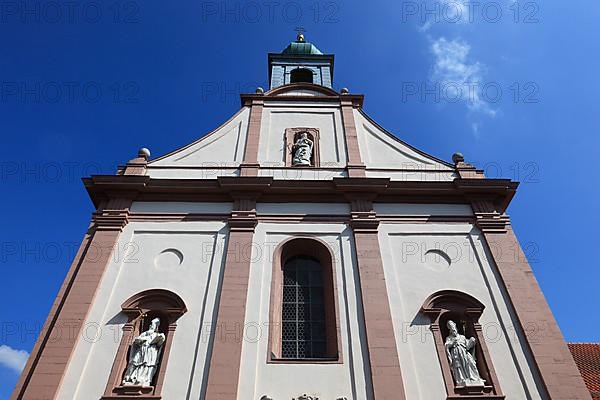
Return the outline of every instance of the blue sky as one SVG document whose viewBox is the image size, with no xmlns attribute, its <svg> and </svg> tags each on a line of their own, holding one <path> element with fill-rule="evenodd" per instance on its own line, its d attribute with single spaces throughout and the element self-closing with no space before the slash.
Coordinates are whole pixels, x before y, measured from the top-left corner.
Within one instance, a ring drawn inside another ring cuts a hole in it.
<svg viewBox="0 0 600 400">
<path fill-rule="evenodd" d="M 307 38 L 325 52 L 336 54 L 334 88 L 348 87 L 352 93 L 366 93 L 365 110 L 382 125 L 409 143 L 446 161 L 458 150 L 492 177 L 507 177 L 523 182 L 509 210 L 516 232 L 568 341 L 599 341 L 600 313 L 590 311 L 600 306 L 597 290 L 600 272 L 596 249 L 600 182 L 595 170 L 600 150 L 598 95 L 600 91 L 597 22 L 600 18 L 600 4 L 591 1 L 574 4 L 551 0 L 518 3 L 510 0 L 483 1 L 471 10 L 461 1 L 396 2 L 348 0 L 341 2 L 244 2 L 180 1 L 82 2 L 70 7 L 67 2 L 29 2 L 3 2 L 0 12 L 0 157 L 3 218 L 0 234 L 2 276 L 0 287 L 3 298 L 0 311 L 0 400 L 8 397 L 64 277 L 93 210 L 79 177 L 99 173 L 112 173 L 145 145 L 157 156 L 197 139 L 229 118 L 239 107 L 239 91 L 253 91 L 257 85 L 267 87 L 267 52 L 280 52 L 295 35 L 296 26 L 304 26 Z"/>
</svg>

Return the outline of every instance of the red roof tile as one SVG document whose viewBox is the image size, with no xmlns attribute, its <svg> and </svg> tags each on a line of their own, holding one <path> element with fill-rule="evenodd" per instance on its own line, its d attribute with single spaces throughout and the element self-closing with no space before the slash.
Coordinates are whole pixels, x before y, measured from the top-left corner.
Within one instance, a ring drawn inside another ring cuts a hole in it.
<svg viewBox="0 0 600 400">
<path fill-rule="evenodd" d="M 568 343 L 568 346 L 587 386 L 591 393 L 594 400 L 600 400 L 600 343 Z"/>
</svg>

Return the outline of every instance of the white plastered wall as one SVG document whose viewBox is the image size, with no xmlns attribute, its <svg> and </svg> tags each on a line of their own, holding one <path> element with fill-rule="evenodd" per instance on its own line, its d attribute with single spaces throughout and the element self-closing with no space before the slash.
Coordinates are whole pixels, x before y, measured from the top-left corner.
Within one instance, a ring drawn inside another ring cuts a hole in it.
<svg viewBox="0 0 600 400">
<path fill-rule="evenodd" d="M 238 166 L 243 160 L 247 136 L 250 107 L 244 107 L 224 124 L 195 142 L 176 150 L 171 153 L 152 161 L 148 165 L 147 174 L 154 178 L 170 178 L 213 179 L 219 176 L 239 176 Z"/>
<path fill-rule="evenodd" d="M 346 177 L 347 151 L 345 134 L 340 105 L 318 100 L 318 96 L 306 96 L 308 100 L 300 102 L 281 101 L 276 98 L 266 99 L 262 113 L 258 160 L 261 165 L 259 176 L 271 176 L 275 179 L 304 180 L 327 180 L 337 177 Z M 239 176 L 239 165 L 243 160 L 248 131 L 250 108 L 244 107 L 221 126 L 197 141 L 150 162 L 146 174 L 154 178 L 213 179 L 222 176 Z M 457 176 L 450 166 L 407 145 L 375 124 L 360 110 L 354 108 L 353 113 L 361 156 L 366 167 L 366 177 L 388 177 L 393 180 L 416 181 L 451 181 Z M 285 168 L 285 130 L 299 127 L 319 128 L 320 168 Z"/>
<path fill-rule="evenodd" d="M 308 102 L 297 103 L 270 101 L 265 103 L 262 118 L 258 160 L 262 166 L 275 167 L 285 166 L 284 158 L 285 138 L 285 128 L 307 127 L 319 129 L 320 165 L 325 168 L 345 167 L 347 158 L 346 153 L 343 125 L 339 106 L 324 103 Z"/>
<path fill-rule="evenodd" d="M 122 334 L 122 328 L 127 319 L 121 312 L 121 304 L 133 295 L 144 290 L 158 288 L 170 290 L 182 298 L 189 310 L 178 321 L 164 381 L 163 399 L 201 399 L 202 384 L 206 374 L 205 370 L 209 332 L 213 317 L 217 287 L 223 263 L 223 252 L 227 230 L 223 222 L 131 222 L 126 227 L 120 237 L 111 261 L 104 276 L 85 324 L 84 337 L 79 340 L 64 378 L 58 399 L 81 400 L 99 399 L 103 395 Z"/>
<path fill-rule="evenodd" d="M 420 307 L 430 295 L 440 290 L 450 289 L 464 292 L 476 298 L 486 306 L 480 321 L 493 364 L 502 390 L 508 399 L 542 399 L 536 384 L 536 376 L 532 369 L 533 365 L 513 321 L 514 314 L 490 264 L 490 256 L 479 231 L 470 224 L 391 224 L 385 223 L 380 225 L 379 235 L 383 261 L 400 361 L 408 399 L 432 399 L 445 398 L 445 388 L 432 334 L 429 328 L 429 320 L 419 313 Z M 450 260 L 449 265 L 444 258 L 429 250 L 444 251 Z"/>
<path fill-rule="evenodd" d="M 274 398 L 291 398 L 306 393 L 333 399 L 344 396 L 351 400 L 368 400 L 369 377 L 365 377 L 365 343 L 361 331 L 362 322 L 353 236 L 346 224 L 330 223 L 282 223 L 259 223 L 256 229 L 251 262 L 238 400 L 254 400 L 266 394 Z M 136 293 L 153 288 L 172 290 L 185 301 L 189 311 L 179 320 L 166 373 L 163 394 L 165 399 L 201 399 L 205 389 L 209 329 L 213 322 L 218 282 L 223 267 L 227 228 L 223 222 L 131 222 L 124 229 L 86 321 L 85 338 L 78 343 L 62 384 L 59 399 L 99 399 L 105 388 L 120 340 L 125 319 L 120 313 L 122 303 Z M 445 392 L 439 362 L 427 320 L 418 315 L 418 310 L 428 296 L 439 290 L 452 289 L 466 292 L 481 301 L 486 307 L 481 319 L 488 347 L 503 391 L 511 399 L 540 399 L 530 360 L 513 322 L 512 311 L 490 263 L 490 257 L 479 232 L 468 223 L 425 224 L 381 223 L 379 237 L 399 356 L 408 399 L 444 398 Z M 338 313 L 343 363 L 324 365 L 267 364 L 268 330 L 273 252 L 278 244 L 290 237 L 312 235 L 328 243 L 335 256 Z M 473 212 L 465 205 L 374 204 L 379 216 L 469 216 Z M 348 204 L 257 203 L 258 215 L 348 215 Z M 132 212 L 187 213 L 201 212 L 220 214 L 231 209 L 231 203 L 165 203 L 133 203 Z M 446 251 L 451 261 L 448 267 L 439 257 L 425 254 L 432 249 Z M 169 249 L 176 249 L 184 256 L 181 263 L 173 254 Z"/>
<path fill-rule="evenodd" d="M 367 169 L 366 173 L 367 177 L 388 177 L 393 180 L 414 181 L 452 181 L 456 176 L 452 168 L 432 157 L 418 151 L 405 144 L 369 120 L 364 113 L 355 109 L 354 114 L 361 157 Z"/>
</svg>

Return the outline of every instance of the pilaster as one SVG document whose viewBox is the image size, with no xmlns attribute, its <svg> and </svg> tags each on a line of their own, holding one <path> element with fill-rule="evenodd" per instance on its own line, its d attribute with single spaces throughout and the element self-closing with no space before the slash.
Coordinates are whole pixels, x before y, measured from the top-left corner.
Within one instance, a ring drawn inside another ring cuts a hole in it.
<svg viewBox="0 0 600 400">
<path fill-rule="evenodd" d="M 489 251 L 516 315 L 518 327 L 525 339 L 548 396 L 554 400 L 589 399 L 590 395 L 576 366 L 562 334 L 510 224 L 509 217 L 495 212 L 493 204 L 489 201 L 479 200 L 472 203 L 476 218 L 476 223 L 485 238 Z"/>
<path fill-rule="evenodd" d="M 262 116 L 264 104 L 264 100 L 261 97 L 250 100 L 250 112 L 245 149 L 244 158 L 240 166 L 240 176 L 258 176 L 258 171 L 260 167 L 258 160 L 258 156 L 260 136 Z"/>
<path fill-rule="evenodd" d="M 113 199 L 107 202 L 107 206 L 93 214 L 92 222 L 59 292 L 43 328 L 38 338 L 19 381 L 12 395 L 11 400 L 30 399 L 54 399 L 57 395 L 71 356 L 82 334 L 82 329 L 105 271 L 121 232 L 127 221 L 131 199 Z"/>
<path fill-rule="evenodd" d="M 354 107 L 358 106 L 356 102 L 350 97 L 345 97 L 349 95 L 342 95 L 340 98 L 342 113 L 343 124 L 345 135 L 348 161 L 347 168 L 348 177 L 353 178 L 366 176 L 366 168 L 362 160 L 359 145 L 356 126 L 354 116 Z"/>
<path fill-rule="evenodd" d="M 395 338 L 389 301 L 378 236 L 379 221 L 373 209 L 371 193 L 350 193 L 348 197 L 352 205 L 351 225 L 354 235 L 359 276 L 359 282 L 364 318 L 370 376 L 372 381 L 373 399 L 378 400 L 402 400 L 406 398 L 405 394 Z"/>
<path fill-rule="evenodd" d="M 237 189 L 230 193 L 234 200 L 234 208 L 229 219 L 229 237 L 227 243 L 227 252 L 218 306 L 217 322 L 212 334 L 214 338 L 209 370 L 208 384 L 206 392 L 206 399 L 225 400 L 236 400 L 237 396 L 246 308 L 254 232 L 257 223 L 256 214 L 256 200 L 260 194 L 255 191 Z"/>
</svg>

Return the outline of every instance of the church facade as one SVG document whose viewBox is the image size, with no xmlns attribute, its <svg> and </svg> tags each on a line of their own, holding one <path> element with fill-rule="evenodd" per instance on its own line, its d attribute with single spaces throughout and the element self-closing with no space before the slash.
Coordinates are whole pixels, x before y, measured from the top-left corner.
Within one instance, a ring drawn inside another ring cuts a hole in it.
<svg viewBox="0 0 600 400">
<path fill-rule="evenodd" d="M 457 153 L 449 163 L 412 147 L 381 127 L 362 110 L 364 96 L 332 88 L 334 55 L 324 54 L 301 35 L 281 53 L 269 55 L 269 90 L 241 95 L 241 109 L 220 127 L 195 142 L 153 160 L 145 148 L 114 175 L 90 176 L 83 181 L 96 208 L 92 221 L 11 399 L 167 399 L 247 400 L 590 399 L 590 395 L 514 233 L 506 210 L 519 185 L 509 179 L 489 179 Z"/>
</svg>

